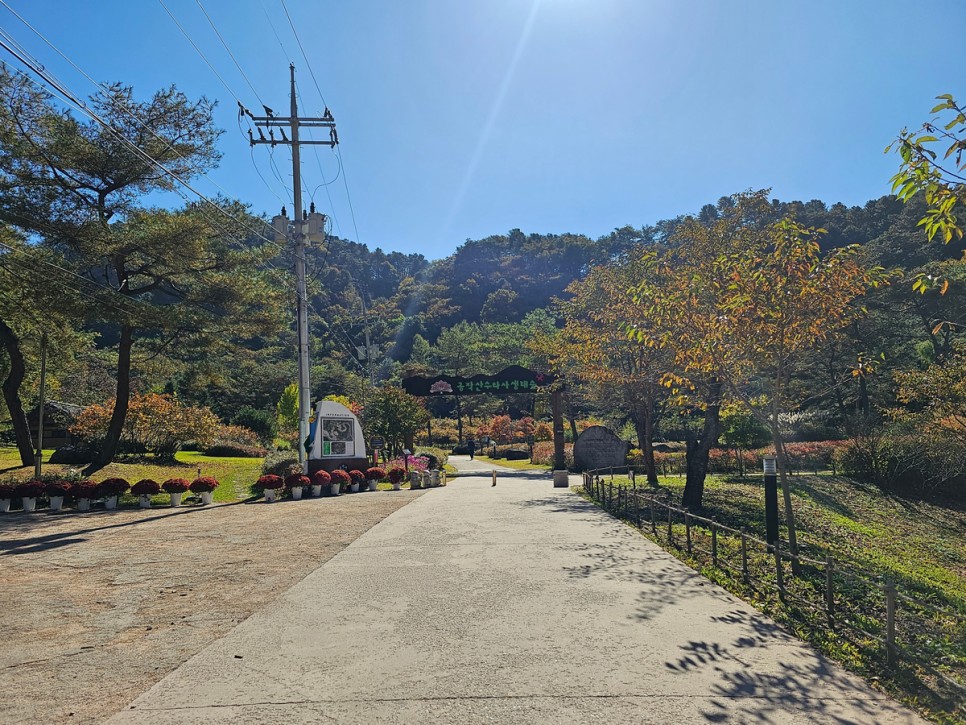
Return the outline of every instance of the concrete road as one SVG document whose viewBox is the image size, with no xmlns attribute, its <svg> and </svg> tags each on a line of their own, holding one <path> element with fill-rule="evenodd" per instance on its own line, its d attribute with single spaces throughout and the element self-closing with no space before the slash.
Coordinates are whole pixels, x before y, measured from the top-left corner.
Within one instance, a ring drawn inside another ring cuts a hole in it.
<svg viewBox="0 0 966 725">
<path fill-rule="evenodd" d="M 184 664 L 109 721 L 114 724 L 223 723 L 639 723 L 923 723 L 919 717 L 826 660 L 765 617 L 568 490 L 553 488 L 549 477 L 500 472 L 497 487 L 491 488 L 490 465 L 456 459 L 455 464 L 478 472 L 431 491 L 388 517 L 267 607 Z"/>
</svg>

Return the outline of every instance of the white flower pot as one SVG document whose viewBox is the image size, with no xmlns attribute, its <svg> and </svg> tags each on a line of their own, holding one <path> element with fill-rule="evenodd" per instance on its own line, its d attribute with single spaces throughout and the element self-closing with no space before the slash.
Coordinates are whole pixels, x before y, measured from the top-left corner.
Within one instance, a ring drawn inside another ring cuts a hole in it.
<svg viewBox="0 0 966 725">
<path fill-rule="evenodd" d="M 117 508 L 118 495 L 114 495 L 105 497 L 104 502 L 105 509 L 109 510 L 113 510 Z"/>
<path fill-rule="evenodd" d="M 139 494 L 139 504 L 140 508 L 151 508 L 151 496 L 148 494 Z"/>
<path fill-rule="evenodd" d="M 36 498 L 30 497 L 23 497 L 22 500 L 23 509 L 25 512 L 34 511 L 36 507 Z"/>
<path fill-rule="evenodd" d="M 9 512 L 10 508 L 10 499 L 0 499 L 0 512 Z"/>
<path fill-rule="evenodd" d="M 62 496 L 50 496 L 50 511 L 58 511 L 62 510 L 64 497 Z"/>
<path fill-rule="evenodd" d="M 320 485 L 311 485 L 311 497 L 321 497 L 322 486 Z"/>
<path fill-rule="evenodd" d="M 299 500 L 302 498 L 303 488 L 302 486 L 295 486 L 291 488 L 291 496 L 293 500 Z"/>
<path fill-rule="evenodd" d="M 82 511 L 89 511 L 91 502 L 89 498 L 78 498 L 76 502 L 77 506 L 77 510 Z"/>
<path fill-rule="evenodd" d="M 401 484 L 400 482 L 394 482 L 390 485 L 392 485 L 392 490 L 396 491 L 400 490 Z"/>
<path fill-rule="evenodd" d="M 339 495 L 340 491 L 340 484 L 336 483 L 330 483 L 330 495 L 335 496 Z"/>
<path fill-rule="evenodd" d="M 369 480 L 368 481 L 368 490 L 371 491 L 376 491 L 377 489 L 377 481 L 373 479 Z"/>
<path fill-rule="evenodd" d="M 351 493 L 357 493 L 359 490 L 359 485 L 357 482 L 353 482 L 352 484 L 351 482 L 349 489 Z"/>
<path fill-rule="evenodd" d="M 213 491 L 203 491 L 199 493 L 202 505 L 211 505 L 213 498 Z"/>
<path fill-rule="evenodd" d="M 264 488 L 264 499 L 266 503 L 274 502 L 276 498 L 276 489 L 268 488 Z"/>
<path fill-rule="evenodd" d="M 170 507 L 180 507 L 182 503 L 184 492 L 178 492 L 176 493 L 170 493 Z"/>
</svg>

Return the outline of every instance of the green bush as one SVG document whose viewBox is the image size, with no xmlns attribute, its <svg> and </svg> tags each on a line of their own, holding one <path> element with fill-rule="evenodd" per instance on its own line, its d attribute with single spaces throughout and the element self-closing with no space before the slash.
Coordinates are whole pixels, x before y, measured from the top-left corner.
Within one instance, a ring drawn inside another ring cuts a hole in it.
<svg viewBox="0 0 966 725">
<path fill-rule="evenodd" d="M 277 435 L 277 419 L 274 411 L 261 410 L 248 406 L 241 407 L 232 419 L 234 425 L 245 427 L 256 433 L 263 445 L 269 445 Z"/>
<path fill-rule="evenodd" d="M 255 458 L 261 458 L 267 455 L 267 450 L 257 446 L 252 446 L 231 442 L 219 442 L 205 450 L 205 455 L 215 457 L 232 457 Z"/>
<path fill-rule="evenodd" d="M 301 472 L 300 464 L 297 457 L 288 452 L 282 451 L 270 452 L 266 457 L 262 467 L 262 475 L 275 475 L 284 477 L 294 472 Z"/>
</svg>

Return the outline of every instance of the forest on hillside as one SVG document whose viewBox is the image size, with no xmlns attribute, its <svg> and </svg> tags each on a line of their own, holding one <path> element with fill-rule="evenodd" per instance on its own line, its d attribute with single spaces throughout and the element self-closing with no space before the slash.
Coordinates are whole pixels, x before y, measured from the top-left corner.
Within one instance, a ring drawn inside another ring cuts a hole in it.
<svg viewBox="0 0 966 725">
<path fill-rule="evenodd" d="M 650 443 L 670 438 L 707 449 L 728 437 L 746 447 L 758 441 L 852 439 L 870 447 L 867 475 L 928 488 L 959 485 L 966 470 L 962 339 L 966 313 L 962 239 L 922 225 L 937 206 L 927 184 L 908 184 L 891 194 L 852 208 L 836 202 L 777 200 L 766 191 L 738 191 L 680 217 L 620 228 L 596 240 L 580 233 L 525 233 L 518 229 L 463 243 L 443 260 L 382 250 L 333 236 L 307 250 L 312 400 L 339 395 L 362 410 L 409 374 L 490 374 L 514 363 L 557 373 L 565 384 L 568 418 L 602 421 L 650 455 Z M 10 441 L 25 445 L 10 424 L 38 401 L 41 336 L 48 336 L 47 397 L 64 403 L 105 408 L 98 440 L 115 455 L 129 401 L 156 393 L 211 411 L 221 423 L 271 428 L 280 421 L 296 374 L 292 252 L 272 240 L 267 223 L 239 200 L 187 201 L 180 209 L 153 209 L 145 198 L 174 184 L 144 158 L 145 152 L 189 180 L 218 163 L 209 103 L 166 88 L 144 102 L 120 84 L 91 100 L 115 130 L 76 120 L 16 74 L 0 73 L 0 291 L 0 331 L 5 405 L 0 415 Z M 548 417 L 545 396 L 519 395 L 430 400 L 426 405 L 437 424 L 437 442 L 452 446 L 494 415 Z M 796 295 L 827 308 L 795 308 L 812 317 L 795 342 L 796 356 L 778 372 L 782 409 L 753 414 L 775 398 L 767 340 L 740 349 L 736 342 L 756 339 L 790 292 L 779 284 L 793 268 L 802 273 Z M 714 316 L 700 339 L 679 313 L 699 310 Z M 780 297 L 751 315 L 766 288 Z M 761 276 L 768 260 L 787 265 L 773 276 Z M 833 303 L 844 270 L 853 275 Z M 130 118 L 154 118 L 150 129 Z"/>
</svg>

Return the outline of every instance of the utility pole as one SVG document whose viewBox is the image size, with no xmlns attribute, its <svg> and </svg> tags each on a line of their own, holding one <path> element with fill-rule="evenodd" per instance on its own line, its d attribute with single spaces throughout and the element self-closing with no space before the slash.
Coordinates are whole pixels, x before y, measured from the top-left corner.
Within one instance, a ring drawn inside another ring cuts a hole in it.
<svg viewBox="0 0 966 725">
<path fill-rule="evenodd" d="M 239 104 L 241 113 L 248 116 L 258 129 L 259 138 L 255 139 L 249 129 L 250 144 L 254 146 L 262 144 L 292 146 L 294 206 L 294 221 L 291 234 L 295 249 L 295 269 L 297 285 L 298 378 L 299 398 L 299 437 L 298 454 L 303 473 L 308 473 L 308 463 L 305 443 L 309 433 L 310 401 L 310 385 L 309 374 L 307 300 L 305 265 L 305 245 L 307 240 L 322 242 L 324 238 L 324 216 L 316 213 L 313 204 L 310 215 L 303 212 L 301 194 L 300 145 L 326 145 L 332 148 L 339 143 L 334 119 L 327 107 L 322 118 L 298 117 L 294 64 L 290 64 L 290 117 L 277 117 L 270 108 L 263 106 L 266 116 L 254 116 Z M 330 140 L 299 140 L 299 128 L 329 128 Z M 273 224 L 277 232 L 281 231 L 278 223 L 280 219 L 286 219 L 282 224 L 288 226 L 284 206 L 281 217 L 275 217 Z M 275 137 L 274 128 L 279 128 L 281 139 Z M 287 125 L 292 139 L 286 137 L 284 129 Z M 269 129 L 269 137 L 265 138 L 262 128 Z M 284 237 L 290 236 L 285 228 Z"/>
</svg>

